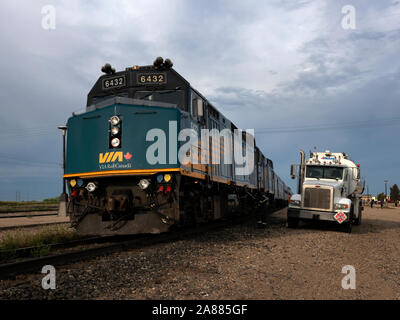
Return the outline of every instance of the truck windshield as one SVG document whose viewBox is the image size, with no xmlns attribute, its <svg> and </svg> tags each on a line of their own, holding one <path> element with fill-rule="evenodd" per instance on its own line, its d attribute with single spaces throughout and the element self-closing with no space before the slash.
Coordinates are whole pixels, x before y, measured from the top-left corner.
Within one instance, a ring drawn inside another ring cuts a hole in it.
<svg viewBox="0 0 400 320">
<path fill-rule="evenodd" d="M 312 178 L 333 179 L 339 179 L 341 180 L 343 176 L 343 168 L 337 167 L 316 166 L 307 166 L 306 171 L 306 177 L 308 178 Z"/>
<path fill-rule="evenodd" d="M 173 104 L 177 104 L 178 108 L 184 110 L 184 94 L 183 90 L 164 90 L 160 91 L 139 91 L 135 92 L 134 97 L 134 99 L 138 99 L 151 101 L 168 103 Z"/>
</svg>

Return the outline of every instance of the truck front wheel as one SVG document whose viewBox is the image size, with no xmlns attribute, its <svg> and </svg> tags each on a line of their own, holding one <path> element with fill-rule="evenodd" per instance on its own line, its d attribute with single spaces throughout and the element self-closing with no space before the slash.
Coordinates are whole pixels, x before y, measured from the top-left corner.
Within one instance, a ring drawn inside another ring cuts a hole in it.
<svg viewBox="0 0 400 320">
<path fill-rule="evenodd" d="M 352 222 L 350 221 L 345 223 L 344 224 L 344 231 L 347 233 L 351 233 L 352 231 Z"/>
<path fill-rule="evenodd" d="M 297 228 L 299 223 L 299 219 L 295 218 L 288 218 L 290 217 L 287 218 L 288 228 Z"/>
<path fill-rule="evenodd" d="M 349 221 L 344 223 L 344 231 L 347 233 L 351 233 L 352 231 L 352 227 L 354 216 L 354 209 L 353 205 L 351 205 Z"/>
<path fill-rule="evenodd" d="M 360 209 L 359 215 L 355 220 L 354 224 L 358 226 L 361 225 L 362 217 L 362 212 Z"/>
</svg>

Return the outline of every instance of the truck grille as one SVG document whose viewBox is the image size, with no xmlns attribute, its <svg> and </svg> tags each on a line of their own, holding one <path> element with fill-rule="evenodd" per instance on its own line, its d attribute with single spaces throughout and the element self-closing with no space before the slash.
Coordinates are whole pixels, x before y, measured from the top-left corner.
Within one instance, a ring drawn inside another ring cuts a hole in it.
<svg viewBox="0 0 400 320">
<path fill-rule="evenodd" d="M 303 206 L 307 208 L 312 208 L 329 210 L 331 206 L 331 191 L 330 189 L 320 188 L 305 188 L 304 191 L 304 199 Z"/>
</svg>

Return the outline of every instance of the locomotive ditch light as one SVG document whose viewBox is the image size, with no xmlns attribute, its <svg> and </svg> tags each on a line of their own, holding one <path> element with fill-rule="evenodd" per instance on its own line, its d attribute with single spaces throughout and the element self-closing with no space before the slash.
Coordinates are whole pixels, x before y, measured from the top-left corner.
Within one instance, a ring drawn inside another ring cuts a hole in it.
<svg viewBox="0 0 400 320">
<path fill-rule="evenodd" d="M 112 116 L 110 119 L 110 123 L 114 126 L 118 125 L 120 122 L 120 118 L 117 116 Z"/>
<path fill-rule="evenodd" d="M 150 181 L 146 179 L 141 179 L 138 184 L 139 187 L 143 190 L 147 189 L 149 187 L 150 183 Z"/>
<path fill-rule="evenodd" d="M 87 184 L 86 188 L 89 192 L 93 192 L 95 191 L 97 187 L 95 183 L 91 182 Z"/>
<path fill-rule="evenodd" d="M 113 138 L 111 141 L 111 143 L 112 147 L 116 148 L 119 147 L 120 143 L 120 139 L 116 138 Z"/>
</svg>

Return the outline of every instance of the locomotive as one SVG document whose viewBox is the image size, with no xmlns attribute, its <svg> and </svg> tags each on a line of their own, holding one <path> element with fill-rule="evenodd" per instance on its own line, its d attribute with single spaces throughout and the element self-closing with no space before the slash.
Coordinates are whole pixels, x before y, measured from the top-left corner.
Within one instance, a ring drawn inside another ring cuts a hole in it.
<svg viewBox="0 0 400 320">
<path fill-rule="evenodd" d="M 252 134 L 240 130 L 182 76 L 174 70 L 171 60 L 158 57 L 152 65 L 130 67 L 118 72 L 107 63 L 102 69 L 103 73 L 88 94 L 86 110 L 80 114 L 73 113 L 67 123 L 67 142 L 64 177 L 68 186 L 69 198 L 67 210 L 79 234 L 90 235 L 119 235 L 168 232 L 173 227 L 198 224 L 242 213 L 269 210 L 287 205 L 292 191 L 274 171 L 272 160 L 266 158 L 256 145 Z M 250 169 L 246 174 L 237 169 L 244 163 L 232 160 L 236 151 L 242 156 L 246 153 Z M 187 136 L 181 134 L 185 131 L 202 139 L 200 143 L 187 142 Z M 216 137 L 202 134 L 208 130 L 217 133 Z"/>
</svg>

